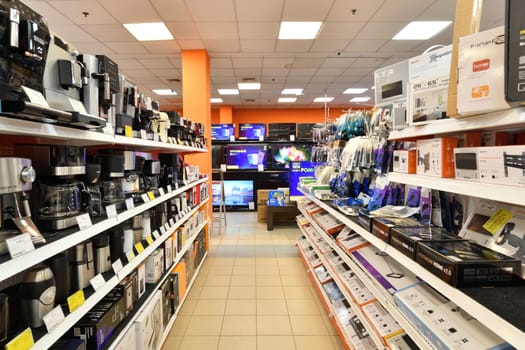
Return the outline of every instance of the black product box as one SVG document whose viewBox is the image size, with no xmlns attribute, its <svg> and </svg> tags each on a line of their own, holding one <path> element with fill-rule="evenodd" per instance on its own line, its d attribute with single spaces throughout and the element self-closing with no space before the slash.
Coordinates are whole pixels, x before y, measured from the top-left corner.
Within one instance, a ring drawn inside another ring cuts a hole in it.
<svg viewBox="0 0 525 350">
<path fill-rule="evenodd" d="M 177 310 L 180 303 L 180 299 L 179 280 L 179 274 L 177 273 L 172 273 L 169 278 L 168 280 L 170 284 L 171 290 L 171 302 L 172 314 L 175 314 Z"/>
<path fill-rule="evenodd" d="M 507 285 L 521 282 L 521 261 L 499 253 L 478 244 L 465 240 L 439 240 L 433 241 L 420 242 L 417 248 L 416 261 L 428 270 L 446 282 L 456 287 L 482 286 L 497 285 Z"/>
<path fill-rule="evenodd" d="M 116 120 L 115 133 L 119 135 L 125 135 L 125 131 L 126 127 L 132 128 L 133 122 L 134 117 L 129 115 L 123 114 L 116 116 Z"/>
<path fill-rule="evenodd" d="M 393 227 L 390 231 L 390 244 L 402 253 L 415 260 L 416 258 L 418 242 L 421 242 L 437 240 L 458 240 L 457 236 L 451 234 L 439 227 Z"/>
<path fill-rule="evenodd" d="M 170 320 L 172 315 L 171 298 L 172 286 L 170 283 L 169 278 L 161 285 L 160 290 L 162 294 L 161 304 L 162 310 L 162 329 L 165 330 Z"/>
<path fill-rule="evenodd" d="M 372 234 L 387 242 L 390 242 L 390 232 L 392 228 L 397 227 L 421 227 L 424 225 L 414 219 L 410 218 L 389 218 L 375 217 L 372 221 Z"/>
<path fill-rule="evenodd" d="M 120 288 L 125 300 L 126 310 L 126 317 L 133 309 L 135 304 L 138 299 L 138 275 L 136 270 L 134 270 L 120 282 L 119 288 Z"/>
<path fill-rule="evenodd" d="M 370 232 L 372 231 L 372 225 L 373 219 L 374 217 L 370 215 L 368 211 L 363 209 L 360 209 L 359 212 L 359 218 L 358 220 L 360 225 Z"/>
</svg>

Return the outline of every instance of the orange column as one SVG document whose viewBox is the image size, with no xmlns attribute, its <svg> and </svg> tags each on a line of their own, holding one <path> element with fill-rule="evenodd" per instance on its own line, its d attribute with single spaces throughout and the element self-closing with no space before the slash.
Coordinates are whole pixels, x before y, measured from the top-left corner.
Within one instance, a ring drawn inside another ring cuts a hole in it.
<svg viewBox="0 0 525 350">
<path fill-rule="evenodd" d="M 232 106 L 220 106 L 219 111 L 219 122 L 222 124 L 229 124 L 233 123 L 233 117 Z"/>
</svg>

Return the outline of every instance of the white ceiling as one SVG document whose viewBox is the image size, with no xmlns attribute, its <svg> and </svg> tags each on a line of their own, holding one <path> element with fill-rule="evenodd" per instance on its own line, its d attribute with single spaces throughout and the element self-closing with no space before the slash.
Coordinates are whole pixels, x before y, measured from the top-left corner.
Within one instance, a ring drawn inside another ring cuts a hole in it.
<svg viewBox="0 0 525 350">
<path fill-rule="evenodd" d="M 336 98 L 329 106 L 340 107 L 359 107 L 348 103 L 352 96 L 341 94 L 348 87 L 370 88 L 373 84 L 373 70 L 419 54 L 434 44 L 451 44 L 453 30 L 452 25 L 434 38 L 424 41 L 391 41 L 393 35 L 412 20 L 454 20 L 455 0 L 206 0 L 25 0 L 26 3 L 48 19 L 51 29 L 82 52 L 107 55 L 118 63 L 120 70 L 165 107 L 181 108 L 182 96 L 167 98 L 156 96 L 150 89 L 171 88 L 181 94 L 181 83 L 171 79 L 181 79 L 181 50 L 207 49 L 211 58 L 211 97 L 218 97 L 217 88 L 233 88 L 244 79 L 253 78 L 262 83 L 261 91 L 241 91 L 240 96 L 222 96 L 225 104 L 240 108 L 304 108 L 323 107 L 313 103 L 314 97 L 328 95 Z M 137 42 L 123 27 L 122 23 L 144 22 L 164 20 L 176 39 L 172 41 Z M 297 21 L 323 21 L 323 26 L 317 39 L 296 41 L 292 40 L 282 41 L 277 40 L 279 25 L 282 20 Z M 504 0 L 484 0 L 482 30 L 504 24 Z M 295 104 L 276 104 L 282 88 L 304 88 L 304 93 Z M 373 89 L 364 94 L 373 97 Z"/>
</svg>

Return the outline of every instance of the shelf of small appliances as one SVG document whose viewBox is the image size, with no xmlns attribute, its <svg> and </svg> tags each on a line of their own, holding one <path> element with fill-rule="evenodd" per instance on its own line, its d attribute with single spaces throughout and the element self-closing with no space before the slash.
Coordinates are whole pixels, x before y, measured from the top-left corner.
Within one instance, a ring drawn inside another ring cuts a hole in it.
<svg viewBox="0 0 525 350">
<path fill-rule="evenodd" d="M 299 189 L 305 194 L 306 198 L 315 203 L 346 225 L 381 251 L 387 254 L 412 273 L 459 306 L 473 317 L 483 324 L 488 326 L 492 329 L 497 329 L 498 336 L 502 338 L 510 344 L 518 348 L 523 345 L 523 339 L 525 339 L 525 333 L 512 324 L 484 306 L 458 289 L 446 283 L 417 263 L 384 241 L 377 237 L 355 222 L 326 203 L 312 195 L 307 190 Z"/>
</svg>

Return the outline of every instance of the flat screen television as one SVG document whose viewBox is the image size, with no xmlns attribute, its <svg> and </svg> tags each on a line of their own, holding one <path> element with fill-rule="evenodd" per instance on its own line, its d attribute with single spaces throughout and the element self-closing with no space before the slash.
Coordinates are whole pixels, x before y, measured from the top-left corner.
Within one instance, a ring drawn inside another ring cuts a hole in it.
<svg viewBox="0 0 525 350">
<path fill-rule="evenodd" d="M 230 141 L 232 136 L 234 137 L 235 135 L 235 125 L 233 124 L 212 124 L 211 131 L 211 138 L 212 140 L 221 141 Z"/>
<path fill-rule="evenodd" d="M 297 126 L 297 140 L 304 141 L 313 141 L 313 131 L 314 127 L 319 127 L 319 128 L 323 126 L 323 124 L 319 123 L 298 123 Z"/>
<path fill-rule="evenodd" d="M 250 202 L 254 202 L 254 189 L 253 180 L 223 180 L 224 188 L 224 205 L 228 207 L 249 207 Z M 213 206 L 220 206 L 221 186 L 220 181 L 212 181 L 212 202 Z"/>
<path fill-rule="evenodd" d="M 212 169 L 220 169 L 220 165 L 225 163 L 224 154 L 224 146 L 220 145 L 212 145 Z"/>
<path fill-rule="evenodd" d="M 296 123 L 269 123 L 268 140 L 279 140 L 288 141 L 292 139 L 289 137 L 293 135 L 295 139 L 296 133 Z"/>
<path fill-rule="evenodd" d="M 267 146 L 265 145 L 227 145 L 225 151 L 226 157 L 225 155 L 227 169 L 238 169 L 242 170 L 251 169 L 259 169 L 259 164 L 265 166 L 266 162 Z"/>
<path fill-rule="evenodd" d="M 285 169 L 290 167 L 290 163 L 293 162 L 310 161 L 311 155 L 311 151 L 312 145 L 306 144 L 286 144 L 273 144 L 269 145 L 268 158 L 267 164 L 268 168 L 273 169 Z"/>
<path fill-rule="evenodd" d="M 266 138 L 266 124 L 259 123 L 255 124 L 249 123 L 239 123 L 239 140 L 247 140 L 264 141 Z"/>
</svg>

